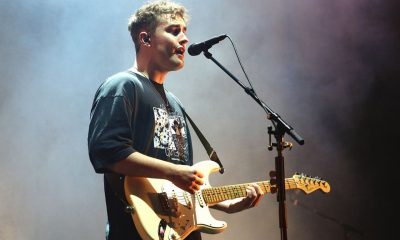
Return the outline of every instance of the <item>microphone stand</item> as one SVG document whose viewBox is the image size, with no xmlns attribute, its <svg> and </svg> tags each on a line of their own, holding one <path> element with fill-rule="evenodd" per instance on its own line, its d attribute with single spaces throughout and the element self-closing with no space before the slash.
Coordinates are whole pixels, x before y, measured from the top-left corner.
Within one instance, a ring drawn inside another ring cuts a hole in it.
<svg viewBox="0 0 400 240">
<path fill-rule="evenodd" d="M 253 89 L 247 87 L 223 66 L 208 52 L 208 49 L 203 51 L 206 58 L 210 59 L 217 65 L 226 73 L 238 84 L 243 88 L 245 92 L 253 98 L 264 110 L 267 114 L 267 117 L 272 123 L 275 127 L 274 131 L 272 127 L 268 127 L 268 131 L 270 143 L 267 149 L 271 151 L 274 146 L 277 150 L 277 156 L 275 159 L 275 168 L 277 187 L 278 192 L 277 195 L 277 200 L 279 203 L 279 223 L 281 235 L 281 239 L 287 240 L 287 222 L 286 205 L 285 186 L 284 181 L 285 177 L 284 166 L 284 158 L 282 153 L 284 148 L 293 146 L 288 142 L 284 142 L 283 139 L 284 134 L 286 133 L 292 137 L 295 141 L 302 145 L 304 144 L 304 140 L 295 132 L 293 128 L 289 125 L 276 113 L 270 108 L 261 100 L 258 97 L 255 93 Z M 276 142 L 271 144 L 271 135 L 274 135 Z"/>
</svg>

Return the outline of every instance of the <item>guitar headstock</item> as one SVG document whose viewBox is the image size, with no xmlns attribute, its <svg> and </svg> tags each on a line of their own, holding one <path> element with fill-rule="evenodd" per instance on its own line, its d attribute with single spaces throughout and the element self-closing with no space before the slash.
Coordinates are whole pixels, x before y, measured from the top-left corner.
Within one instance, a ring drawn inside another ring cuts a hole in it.
<svg viewBox="0 0 400 240">
<path fill-rule="evenodd" d="M 326 193 L 330 192 L 330 187 L 329 183 L 317 177 L 311 177 L 306 175 L 302 173 L 295 173 L 292 177 L 297 188 L 302 190 L 307 194 L 308 194 L 317 190 L 320 190 Z"/>
</svg>

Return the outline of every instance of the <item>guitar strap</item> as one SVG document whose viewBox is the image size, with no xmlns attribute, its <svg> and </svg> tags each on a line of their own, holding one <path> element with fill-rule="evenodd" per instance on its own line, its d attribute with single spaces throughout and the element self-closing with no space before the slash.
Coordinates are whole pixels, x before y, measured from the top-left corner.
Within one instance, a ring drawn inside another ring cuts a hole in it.
<svg viewBox="0 0 400 240">
<path fill-rule="evenodd" d="M 219 171 L 222 175 L 224 172 L 224 168 L 216 152 L 211 146 L 200 130 L 184 109 L 182 107 L 182 110 L 185 115 L 189 121 L 192 127 L 196 133 L 198 137 L 205 149 L 210 159 L 218 163 L 219 167 L 220 167 Z"/>
<path fill-rule="evenodd" d="M 194 122 L 187 113 L 183 107 L 180 101 L 172 94 L 169 95 L 172 96 L 181 108 L 184 114 L 189 121 L 192 127 L 196 133 L 198 137 L 206 151 L 210 159 L 217 163 L 218 163 L 219 167 L 220 167 L 219 171 L 222 175 L 224 172 L 224 168 L 216 152 L 211 146 L 200 130 L 196 125 Z"/>
</svg>

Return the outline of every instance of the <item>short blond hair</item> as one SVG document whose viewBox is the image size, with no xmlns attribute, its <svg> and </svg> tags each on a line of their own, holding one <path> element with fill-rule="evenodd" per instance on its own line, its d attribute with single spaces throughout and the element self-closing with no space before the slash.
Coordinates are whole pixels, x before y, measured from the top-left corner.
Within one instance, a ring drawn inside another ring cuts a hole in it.
<svg viewBox="0 0 400 240">
<path fill-rule="evenodd" d="M 140 47 L 139 33 L 142 31 L 146 31 L 150 34 L 153 34 L 156 28 L 161 22 L 166 21 L 168 17 L 174 19 L 178 17 L 183 19 L 186 23 L 189 19 L 188 12 L 186 8 L 182 5 L 178 3 L 170 1 L 163 0 L 161 1 L 150 1 L 141 7 L 129 18 L 128 25 L 128 29 L 135 45 L 136 52 L 138 52 Z"/>
</svg>

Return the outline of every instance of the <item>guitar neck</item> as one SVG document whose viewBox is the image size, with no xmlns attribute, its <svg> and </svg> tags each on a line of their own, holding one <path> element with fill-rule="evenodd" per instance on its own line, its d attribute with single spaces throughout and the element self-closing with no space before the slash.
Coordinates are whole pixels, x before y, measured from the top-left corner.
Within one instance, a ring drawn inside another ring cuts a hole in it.
<svg viewBox="0 0 400 240">
<path fill-rule="evenodd" d="M 246 197 L 247 195 L 246 188 L 252 184 L 256 184 L 262 189 L 264 193 L 271 193 L 271 186 L 270 181 L 261 181 L 263 182 L 258 182 L 241 184 L 231 185 L 216 187 L 207 188 L 202 190 L 202 196 L 207 204 L 213 204 L 221 202 L 229 199 L 233 199 L 241 197 Z M 287 178 L 285 181 L 285 189 L 292 189 L 296 188 L 296 182 L 291 178 Z"/>
</svg>

